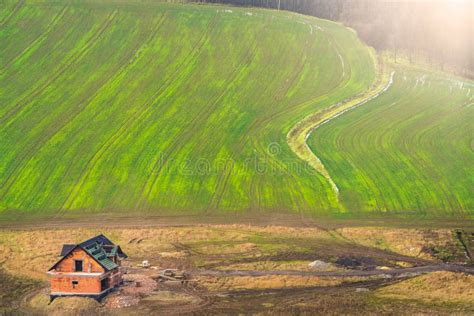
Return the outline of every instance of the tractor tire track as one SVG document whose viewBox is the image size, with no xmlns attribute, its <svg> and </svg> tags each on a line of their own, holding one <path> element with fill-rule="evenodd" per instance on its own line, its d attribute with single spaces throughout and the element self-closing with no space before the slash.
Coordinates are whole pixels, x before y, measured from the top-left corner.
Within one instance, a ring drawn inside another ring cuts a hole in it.
<svg viewBox="0 0 474 316">
<path fill-rule="evenodd" d="M 140 122 L 142 117 L 144 117 L 154 110 L 153 104 L 159 99 L 172 83 L 175 82 L 182 68 L 188 65 L 199 52 L 209 36 L 210 30 L 217 20 L 215 17 L 208 23 L 208 32 L 204 33 L 202 37 L 197 42 L 193 47 L 192 51 L 186 59 L 180 63 L 173 73 L 169 75 L 162 86 L 151 96 L 149 101 L 147 101 L 129 118 L 117 129 L 115 133 L 110 136 L 88 161 L 83 169 L 75 186 L 61 207 L 57 215 L 58 216 L 64 212 L 64 210 L 71 208 L 79 195 L 84 185 L 88 179 L 96 165 L 107 151 L 109 149 L 127 132 L 138 122 Z"/>
<path fill-rule="evenodd" d="M 275 166 L 285 174 L 289 176 L 289 180 L 293 183 L 294 187 L 299 195 L 300 195 L 301 201 L 305 201 L 304 196 L 302 192 L 299 187 L 298 181 L 292 172 L 288 170 L 287 166 L 282 162 L 277 159 L 274 155 L 270 154 L 268 148 L 264 148 L 263 144 L 259 144 L 256 142 L 254 142 L 254 148 L 260 148 L 267 158 L 269 163 L 273 162 L 273 166 Z M 299 59 L 299 64 L 289 82 L 284 84 L 280 89 L 280 91 L 275 98 L 275 101 L 283 99 L 288 93 L 293 86 L 297 83 L 297 79 L 301 77 L 304 67 L 306 59 L 306 54 L 303 58 Z M 307 41 L 304 51 L 310 51 L 311 46 Z M 292 199 L 292 201 L 298 204 L 297 200 Z M 276 170 L 270 170 L 270 172 L 274 172 Z M 301 209 L 300 205 L 298 205 L 298 209 Z"/>
<path fill-rule="evenodd" d="M 81 113 L 82 113 L 88 108 L 91 103 L 105 87 L 119 78 L 130 68 L 135 64 L 130 63 L 142 53 L 140 51 L 142 47 L 146 47 L 157 35 L 166 18 L 164 14 L 159 19 L 159 20 L 153 28 L 151 35 L 147 37 L 144 41 L 138 42 L 125 57 L 124 56 L 118 64 L 120 66 L 114 68 L 102 77 L 103 79 L 95 85 L 96 87 L 95 91 L 77 102 L 73 109 L 77 109 L 79 110 L 69 115 L 68 120 L 58 120 L 64 123 L 51 134 L 46 136 L 39 142 L 35 142 L 35 148 L 32 153 L 31 149 L 27 154 L 28 160 L 22 169 L 17 173 L 17 177 L 13 183 L 17 180 L 23 170 L 33 158 L 35 153 L 39 152 L 44 146 L 63 130 L 77 119 Z M 40 186 L 44 186 L 44 183 L 40 183 Z M 86 127 L 84 125 L 81 130 Z M 43 182 L 47 180 L 46 178 Z"/>
<path fill-rule="evenodd" d="M 292 172 L 288 170 L 287 166 L 282 162 L 269 153 L 267 148 L 262 144 L 260 144 L 256 141 L 253 141 L 253 146 L 256 150 L 260 149 L 261 152 L 264 153 L 267 158 L 269 163 L 273 163 L 273 166 L 275 166 L 285 174 L 289 176 L 289 180 L 293 183 L 294 187 L 301 198 L 301 201 L 305 201 L 304 196 L 299 186 L 298 182 L 296 178 Z M 300 78 L 304 68 L 306 58 L 306 54 L 305 57 L 300 59 L 298 65 L 289 82 L 284 82 L 283 86 L 280 87 L 278 92 L 274 98 L 275 101 L 283 99 L 288 92 L 296 83 L 298 78 Z M 314 45 L 314 42 L 309 43 L 309 40 L 304 47 L 303 51 L 310 51 L 312 46 Z M 298 204 L 298 209 L 302 209 L 298 202 L 294 199 L 292 199 L 293 203 Z M 253 127 L 264 127 L 258 124 Z M 259 183 L 259 187 L 263 186 L 262 185 L 261 180 Z M 276 170 L 271 170 L 272 172 Z M 266 120 L 263 120 L 262 123 Z"/>
<path fill-rule="evenodd" d="M 216 186 L 208 207 L 206 211 L 206 213 L 213 209 L 218 209 L 224 194 L 225 194 L 226 189 L 227 185 L 228 182 L 231 177 L 233 169 L 233 163 L 226 163 L 224 171 L 221 173 L 216 182 Z M 229 161 L 232 161 L 232 157 L 231 160 Z"/>
<path fill-rule="evenodd" d="M 162 160 L 163 154 L 159 154 L 159 156 L 156 160 L 151 169 L 152 170 L 150 174 L 146 180 L 145 180 L 143 185 L 139 192 L 139 197 L 137 202 L 134 207 L 137 211 L 145 201 L 146 192 L 148 192 L 152 189 L 146 189 L 151 185 L 150 182 L 153 178 L 153 174 L 159 169 L 160 171 L 164 164 L 167 159 Z M 195 64 L 197 58 L 202 54 L 201 49 L 208 40 L 211 32 L 214 28 L 217 23 L 217 16 L 214 22 L 208 26 L 208 32 L 201 38 L 205 41 L 198 45 L 197 49 L 195 49 L 196 56 L 190 59 L 189 62 Z M 168 148 L 171 148 L 171 154 L 176 146 L 175 144 L 178 143 L 177 139 L 183 135 L 184 130 L 180 135 L 173 137 L 173 141 L 168 145 Z M 197 115 L 188 123 L 188 127 L 194 125 L 197 119 Z M 158 167 L 159 164 L 162 164 L 162 166 Z"/>
<path fill-rule="evenodd" d="M 0 27 L 2 27 L 7 24 L 20 9 L 21 9 L 25 2 L 25 0 L 20 0 L 15 6 L 11 13 L 5 17 L 4 17 L 0 23 Z"/>
<path fill-rule="evenodd" d="M 300 200 L 290 198 L 297 207 L 297 210 L 302 210 L 303 208 L 299 201 L 304 203 L 308 209 L 308 205 L 304 197 L 304 195 L 302 191 L 295 175 L 288 167 L 284 162 L 279 160 L 275 156 L 268 152 L 268 148 L 264 148 L 263 144 L 260 144 L 255 141 L 254 144 L 254 148 L 258 148 L 265 154 L 266 160 L 271 166 L 269 171 L 273 176 L 275 172 L 281 172 L 279 173 L 288 176 L 288 188 L 291 184 L 295 190 L 294 192 L 300 196 Z"/>
<path fill-rule="evenodd" d="M 344 78 L 341 74 L 340 80 L 338 84 L 333 86 L 326 94 L 317 96 L 306 101 L 302 102 L 283 108 L 283 109 L 270 114 L 263 119 L 255 122 L 247 129 L 262 129 L 264 125 L 272 122 L 278 117 L 282 117 L 289 113 L 298 109 L 307 107 L 309 105 L 320 102 L 327 97 L 330 92 L 338 91 L 342 89 L 349 84 L 350 80 L 350 75 L 348 78 Z M 326 40 L 331 45 L 329 45 L 336 53 L 340 55 L 337 45 L 332 39 L 326 32 L 321 32 L 326 39 Z M 351 70 L 349 73 L 352 74 Z M 345 74 L 347 72 L 344 70 Z M 277 99 L 274 100 L 277 101 Z"/>
<path fill-rule="evenodd" d="M 4 198 L 6 194 L 9 190 L 15 181 L 15 179 L 13 179 L 13 176 L 18 169 L 22 164 L 25 161 L 29 161 L 32 157 L 33 153 L 34 153 L 40 149 L 43 144 L 48 140 L 46 138 L 44 141 L 36 142 L 26 154 L 22 156 L 21 160 L 17 160 L 15 166 L 14 166 L 12 171 L 9 172 L 1 187 L 2 189 L 0 195 L 0 199 Z M 62 71 L 63 74 L 67 69 L 67 68 Z M 67 125 L 67 121 L 66 121 L 64 125 Z M 63 126 L 59 128 L 61 129 L 65 126 Z M 69 66 L 71 65 L 70 63 Z"/>
<path fill-rule="evenodd" d="M 36 46 L 41 44 L 48 36 L 51 32 L 62 19 L 64 16 L 68 8 L 66 5 L 53 19 L 44 31 L 37 37 L 25 48 L 21 52 L 15 56 L 9 61 L 6 64 L 0 71 L 0 76 L 12 65 L 17 62 L 20 58 L 32 50 Z"/>
<path fill-rule="evenodd" d="M 107 18 L 98 30 L 87 42 L 87 44 L 76 54 L 74 54 L 66 60 L 65 64 L 60 67 L 53 75 L 53 76 L 38 85 L 33 91 L 17 102 L 15 106 L 7 112 L 4 116 L 0 118 L 0 124 L 5 128 L 11 124 L 16 115 L 24 111 L 27 107 L 33 103 L 33 101 L 43 94 L 50 85 L 56 81 L 74 64 L 80 61 L 105 33 L 112 24 L 112 22 L 115 18 L 117 16 L 118 10 L 114 10 Z"/>
<path fill-rule="evenodd" d="M 370 170 L 374 170 L 371 175 L 364 174 L 362 178 L 366 184 L 370 182 L 373 185 L 367 185 L 370 191 L 375 193 L 376 210 L 385 210 L 391 208 L 389 201 L 396 202 L 399 208 L 403 208 L 405 203 L 403 201 L 400 194 L 392 194 L 387 192 L 397 192 L 397 185 L 388 179 L 386 182 L 388 188 L 390 188 L 385 194 L 381 194 L 380 187 L 379 189 L 374 183 L 384 183 L 383 179 L 388 177 L 386 176 L 387 170 L 378 166 L 374 161 L 364 161 L 364 164 L 370 166 Z M 403 157 L 396 153 L 388 152 L 384 152 L 384 155 L 388 155 L 392 161 L 403 161 Z M 357 128 L 359 128 L 360 135 L 367 135 L 366 131 L 371 129 L 366 125 Z M 364 118 L 365 123 L 378 118 L 368 113 Z M 399 127 L 399 122 L 393 122 L 389 123 L 391 124 L 385 127 L 388 131 L 392 128 Z M 380 130 L 376 133 L 381 140 L 384 137 Z M 412 170 L 410 166 L 406 166 L 403 168 L 410 168 L 410 173 L 415 174 L 415 170 Z M 413 97 L 412 99 L 418 99 L 419 95 L 419 91 Z M 357 144 L 364 140 L 361 138 Z M 360 146 L 354 145 L 354 149 Z M 426 192 L 425 183 L 423 186 Z M 355 127 L 358 122 L 354 122 Z M 383 111 L 387 111 L 390 109 L 388 108 Z M 382 148 L 382 144 L 380 144 L 380 148 Z M 339 166 L 335 166 L 336 170 Z M 397 100 L 399 103 L 401 100 Z M 352 141 L 354 144 L 354 139 Z"/>
<path fill-rule="evenodd" d="M 188 128 L 182 132 L 179 136 L 175 137 L 173 142 L 169 147 L 168 145 L 169 151 L 162 156 L 163 160 L 158 159 L 153 169 L 151 176 L 148 181 L 150 184 L 144 195 L 145 200 L 149 200 L 154 187 L 164 167 L 173 153 L 179 151 L 187 142 L 193 134 L 193 130 Z M 207 110 L 199 113 L 188 125 L 189 127 L 196 126 L 203 124 L 206 118 L 213 113 L 219 104 L 218 102 L 225 96 L 232 86 L 232 84 L 239 76 L 246 67 L 241 66 L 239 69 L 236 68 L 229 79 L 225 89 L 219 94 L 215 100 L 211 102 L 211 105 L 207 107 Z M 252 47 L 251 47 L 241 63 L 238 65 L 249 65 L 253 62 L 257 49 L 257 43 L 253 43 Z M 160 167 L 156 168 L 158 163 Z M 149 181 L 151 177 L 151 183 Z"/>
<path fill-rule="evenodd" d="M 396 277 L 403 276 L 412 276 L 439 271 L 445 271 L 470 274 L 470 275 L 474 275 L 474 268 L 469 266 L 452 264 L 434 264 L 415 267 L 390 269 L 391 270 L 362 270 L 340 271 L 311 271 L 289 270 L 199 270 L 189 273 L 193 276 L 227 277 L 252 276 L 256 277 L 263 276 L 279 276 L 283 275 L 292 276 L 308 276 L 331 277 L 359 277 L 382 276 Z"/>
<path fill-rule="evenodd" d="M 124 72 L 127 67 L 113 70 L 101 81 L 96 84 L 97 89 L 94 92 L 77 102 L 76 106 L 70 108 L 78 110 L 71 114 L 69 118 L 64 120 L 60 119 L 61 125 L 57 127 L 51 125 L 44 133 L 46 134 L 39 140 L 34 142 L 30 149 L 17 160 L 13 169 L 8 175 L 2 187 L 0 198 L 5 196 L 21 174 L 22 171 L 33 158 L 34 154 L 40 151 L 42 147 L 56 135 L 74 121 L 74 119 L 88 107 L 90 101 L 94 99 L 98 94 L 102 88 L 110 82 L 112 82 Z M 133 56 L 137 54 L 139 47 L 135 47 L 135 49 L 129 54 L 122 59 L 121 65 L 130 66 L 127 63 Z M 21 167 L 25 161 L 27 162 Z M 15 175 L 16 173 L 16 177 L 12 177 Z"/>
<path fill-rule="evenodd" d="M 350 68 L 347 70 L 344 63 L 339 50 L 339 45 L 323 30 L 322 33 L 327 42 L 330 44 L 329 47 L 336 52 L 337 55 L 342 64 L 342 73 L 339 82 L 328 90 L 325 94 L 317 96 L 306 101 L 286 107 L 279 111 L 273 113 L 262 120 L 254 124 L 253 129 L 261 129 L 265 125 L 274 121 L 276 118 L 285 116 L 291 112 L 296 110 L 300 108 L 305 108 L 312 104 L 318 103 L 322 101 L 328 97 L 330 93 L 336 91 L 344 89 L 350 82 L 350 78 L 352 77 L 352 72 Z M 350 75 L 347 77 L 347 73 Z"/>
<path fill-rule="evenodd" d="M 377 75 L 378 78 L 373 86 L 362 95 L 353 97 L 312 114 L 306 117 L 295 125 L 287 134 L 287 142 L 295 154 L 300 158 L 304 160 L 317 171 L 326 178 L 338 200 L 339 198 L 339 189 L 320 159 L 315 155 L 307 144 L 307 140 L 315 129 L 324 124 L 351 110 L 368 102 L 382 94 L 392 85 L 394 72 L 387 77 L 385 73 L 385 67 L 382 66 Z"/>
<path fill-rule="evenodd" d="M 208 206 L 204 214 L 210 213 L 208 212 L 213 209 L 218 209 L 225 193 L 227 186 L 228 182 L 232 176 L 233 168 L 234 156 L 231 154 L 228 161 L 225 166 L 225 171 L 221 172 L 216 182 L 215 189 L 212 195 Z M 256 33 L 263 37 L 263 30 L 265 29 L 265 25 Z M 260 42 L 258 37 L 254 38 L 255 46 Z M 241 151 L 243 146 L 238 146 L 237 151 Z M 260 95 L 259 100 L 263 97 L 263 91 Z M 255 47 L 255 53 L 256 55 L 257 45 Z"/>
<path fill-rule="evenodd" d="M 322 95 L 295 105 L 286 107 L 281 110 L 275 112 L 270 114 L 261 120 L 256 121 L 255 120 L 247 130 L 247 133 L 250 129 L 257 130 L 263 130 L 264 126 L 272 122 L 279 117 L 283 117 L 291 112 L 296 110 L 300 108 L 304 108 L 311 104 L 316 103 L 321 101 L 328 96 Z M 338 85 L 333 87 L 331 91 L 335 91 L 339 89 L 343 89 L 344 86 L 348 84 L 349 80 L 345 80 L 342 78 L 338 84 Z M 254 147 L 256 148 L 260 147 L 255 142 Z M 259 186 L 262 186 L 261 182 Z M 296 182 L 296 177 L 295 180 Z"/>
<path fill-rule="evenodd" d="M 58 56 L 49 55 L 48 57 L 52 59 L 59 58 L 52 66 L 59 65 L 63 63 L 69 58 L 72 53 L 68 55 L 64 45 L 70 42 L 77 42 L 77 39 L 74 35 L 75 27 L 78 27 L 82 21 L 81 16 L 77 16 L 73 14 L 72 16 L 68 16 L 67 22 L 69 27 L 67 31 L 62 33 L 61 38 L 55 41 L 53 47 L 48 48 L 46 53 L 59 51 L 60 52 Z M 43 81 L 47 78 L 47 74 L 50 70 L 46 70 L 41 73 L 46 75 L 39 78 L 34 82 L 35 84 L 23 91 L 10 102 L 12 105 L 16 103 L 30 93 L 37 86 Z M 26 65 L 19 67 L 6 69 L 4 73 L 1 74 L 0 78 L 8 76 L 8 78 L 15 78 L 19 73 L 21 77 L 21 71 L 26 72 L 28 66 Z M 51 69 L 51 72 L 57 71 L 58 67 Z M 66 55 L 64 57 L 61 53 L 62 51 L 66 51 Z M 88 36 L 91 32 L 90 31 L 83 36 Z M 43 46 L 39 46 L 37 50 L 41 50 Z M 44 58 L 45 53 L 39 57 Z M 73 49 L 68 51 L 73 52 Z M 34 52 L 32 55 L 36 54 Z M 28 57 L 27 61 L 30 59 Z M 3 110 L 6 112 L 6 109 Z"/>
<path fill-rule="evenodd" d="M 260 209 L 261 204 L 261 200 L 259 181 L 260 177 L 254 176 L 250 176 L 250 188 L 249 192 L 253 192 L 253 197 L 250 201 L 250 208 L 256 210 Z M 248 145 L 249 140 L 248 135 L 253 128 L 260 126 L 258 123 L 259 122 L 258 118 L 254 119 L 241 135 L 238 144 L 236 148 L 236 152 L 241 152 Z M 260 104 L 266 94 L 268 93 L 272 94 L 271 87 L 277 84 L 279 76 L 275 75 L 270 82 L 269 80 L 255 103 Z M 279 46 L 280 51 L 287 47 L 284 45 Z M 256 153 L 256 146 L 254 146 L 255 152 Z M 255 158 L 258 159 L 257 155 Z"/>
<path fill-rule="evenodd" d="M 214 208 L 218 208 L 226 190 L 227 184 L 230 178 L 229 174 L 233 171 L 231 170 L 227 170 L 222 174 L 221 174 L 217 181 L 216 188 L 212 197 L 209 205 L 206 211 L 208 211 Z M 301 77 L 301 74 L 304 68 L 305 58 L 299 60 L 297 70 L 293 74 L 288 82 L 284 82 L 284 85 L 279 89 L 278 94 L 273 99 L 282 99 L 292 87 L 297 79 Z M 309 51 L 310 47 L 315 43 L 307 41 L 304 47 L 303 51 Z M 240 151 L 243 146 L 243 142 L 241 141 L 238 147 Z M 261 93 L 259 99 L 261 100 L 263 97 L 263 93 Z M 254 187 L 254 180 L 253 178 L 251 186 Z M 257 148 L 256 143 L 253 148 Z M 224 181 L 224 183 L 220 184 L 221 181 Z M 262 34 L 262 32 L 258 32 L 258 34 Z M 231 162 L 233 158 L 231 155 Z M 267 85 L 267 91 L 269 86 Z M 249 128 L 246 134 L 248 134 Z M 265 152 L 265 149 L 262 151 Z"/>
<path fill-rule="evenodd" d="M 383 178 L 387 179 L 386 183 L 385 194 L 383 192 L 380 188 L 377 187 L 378 195 L 378 201 L 383 206 L 378 209 L 383 210 L 390 209 L 390 202 L 391 202 L 399 207 L 403 207 L 405 203 L 404 202 L 401 195 L 397 194 L 393 194 L 393 192 L 397 192 L 397 185 L 393 181 L 391 176 L 387 177 L 387 170 L 379 165 L 373 161 L 365 161 L 364 163 L 375 171 L 366 177 L 371 179 L 376 183 L 383 183 Z M 384 155 L 388 155 L 391 160 L 396 161 L 403 161 L 402 157 L 398 153 L 390 152 L 385 152 Z M 386 127 L 399 128 L 400 123 L 393 121 Z M 369 129 L 368 125 L 360 128 L 361 133 L 365 133 L 365 131 Z M 412 100 L 418 100 L 419 92 L 418 91 Z M 375 118 L 371 116 L 367 116 L 366 121 L 370 120 Z M 380 134 L 379 139 L 383 139 L 383 135 L 380 131 L 378 134 Z M 411 172 L 415 171 L 405 164 L 404 168 L 410 168 Z M 382 112 L 388 111 L 390 109 L 387 109 Z M 382 145 L 379 146 L 382 148 Z"/>
</svg>

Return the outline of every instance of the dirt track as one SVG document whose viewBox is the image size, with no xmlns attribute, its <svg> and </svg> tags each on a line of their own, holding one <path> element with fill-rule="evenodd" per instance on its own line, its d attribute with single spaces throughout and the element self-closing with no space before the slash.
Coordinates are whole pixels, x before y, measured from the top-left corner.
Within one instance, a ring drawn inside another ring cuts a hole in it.
<svg viewBox="0 0 474 316">
<path fill-rule="evenodd" d="M 216 277 L 239 276 L 265 276 L 286 275 L 309 276 L 334 277 L 357 277 L 380 276 L 401 277 L 412 276 L 432 272 L 439 271 L 460 272 L 474 275 L 474 266 L 469 266 L 449 264 L 438 264 L 436 265 L 430 265 L 407 268 L 401 268 L 386 270 L 360 270 L 328 272 L 329 271 L 307 271 L 285 270 L 269 270 L 265 271 L 259 270 L 205 270 L 197 271 L 190 273 L 194 276 L 212 276 Z"/>
<path fill-rule="evenodd" d="M 239 216 L 220 215 L 162 215 L 135 217 L 112 214 L 88 214 L 84 216 L 57 218 L 48 217 L 32 219 L 27 214 L 17 213 L 13 217 L 7 214 L 0 215 L 0 230 L 5 229 L 23 230 L 28 229 L 57 229 L 75 227 L 137 228 L 150 227 L 176 227 L 206 225 L 237 224 L 257 226 L 311 227 L 328 230 L 344 227 L 363 227 L 367 226 L 380 227 L 415 228 L 474 228 L 474 221 L 461 218 L 448 220 L 426 219 L 420 220 L 408 218 L 391 218 L 385 215 L 378 217 L 374 215 L 370 218 L 341 218 L 323 217 L 318 219 L 302 214 L 297 215 L 280 212 L 257 212 L 255 213 L 239 214 Z"/>
<path fill-rule="evenodd" d="M 241 222 L 252 221 L 257 225 L 214 225 L 210 223 L 226 223 L 224 218 L 212 217 L 209 223 L 201 223 L 197 217 L 155 217 L 127 220 L 115 218 L 112 222 L 94 221 L 93 217 L 77 222 L 55 221 L 18 224 L 3 233 L 5 267 L 12 271 L 25 270 L 23 262 L 35 262 L 30 268 L 33 276 L 40 266 L 40 273 L 49 266 L 49 258 L 54 258 L 61 243 L 100 231 L 111 236 L 132 254 L 124 264 L 127 282 L 98 306 L 91 313 L 111 313 L 119 308 L 121 312 L 147 315 L 157 310 L 162 314 L 234 314 L 238 313 L 289 314 L 336 314 L 351 311 L 377 313 L 381 311 L 406 312 L 404 304 L 390 300 L 381 300 L 377 295 L 379 289 L 405 281 L 419 275 L 440 271 L 462 272 L 448 279 L 451 285 L 473 279 L 474 266 L 459 264 L 467 258 L 449 245 L 458 245 L 452 235 L 453 231 L 443 233 L 428 229 L 423 232 L 409 233 L 391 228 L 384 235 L 379 228 L 374 231 L 367 228 L 342 231 L 324 223 L 298 216 L 293 217 L 274 214 L 265 219 L 257 215 L 240 218 Z M 26 314 L 35 310 L 61 308 L 62 304 L 55 306 L 34 304 L 47 296 L 47 284 L 27 283 L 20 279 L 21 291 L 9 301 L 15 303 L 14 310 Z M 156 280 L 160 269 L 171 268 L 186 271 L 190 277 L 189 282 L 159 282 L 150 288 L 144 280 Z M 451 311 L 449 306 L 428 307 L 419 301 L 407 311 L 415 313 Z M 390 245 L 390 249 L 379 249 L 368 243 L 359 243 L 360 234 L 370 239 L 372 235 Z M 445 264 L 429 251 L 438 246 L 450 255 L 451 264 Z M 409 247 L 417 247 L 409 257 L 396 241 L 407 237 Z M 316 260 L 331 264 L 326 270 L 309 270 L 309 264 Z M 44 245 L 40 250 L 30 241 L 44 238 Z M 146 269 L 137 266 L 145 259 L 150 261 L 152 268 Z M 439 279 L 438 285 L 444 290 L 447 281 Z M 27 226 L 37 227 L 37 231 L 30 232 Z M 11 287 L 3 287 L 4 293 L 11 292 Z M 468 310 L 470 306 L 461 304 L 461 310 Z M 117 307 L 117 303 L 134 304 Z M 440 242 L 448 237 L 450 243 Z"/>
</svg>

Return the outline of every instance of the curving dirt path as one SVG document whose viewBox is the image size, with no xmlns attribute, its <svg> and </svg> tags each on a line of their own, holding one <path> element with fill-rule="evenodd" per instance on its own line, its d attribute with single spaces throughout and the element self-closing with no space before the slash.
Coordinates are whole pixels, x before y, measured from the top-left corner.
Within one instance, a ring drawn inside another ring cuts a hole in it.
<svg viewBox="0 0 474 316">
<path fill-rule="evenodd" d="M 340 271 L 309 271 L 287 270 L 215 270 L 200 270 L 189 273 L 194 276 L 209 276 L 218 277 L 241 276 L 275 276 L 280 275 L 303 276 L 337 277 L 358 277 L 379 276 L 400 277 L 413 276 L 426 273 L 439 271 L 460 272 L 474 275 L 474 266 L 459 265 L 453 264 L 436 264 L 416 267 L 392 269 L 388 270 L 362 270 Z"/>
<path fill-rule="evenodd" d="M 292 150 L 297 156 L 305 161 L 318 172 L 326 178 L 335 194 L 339 199 L 339 189 L 322 162 L 307 144 L 307 140 L 313 131 L 320 126 L 345 113 L 376 98 L 386 91 L 392 85 L 394 72 L 389 73 L 389 71 L 383 63 L 379 63 L 376 68 L 378 69 L 377 77 L 371 88 L 363 93 L 336 104 L 312 114 L 300 121 L 287 133 L 287 142 Z"/>
</svg>

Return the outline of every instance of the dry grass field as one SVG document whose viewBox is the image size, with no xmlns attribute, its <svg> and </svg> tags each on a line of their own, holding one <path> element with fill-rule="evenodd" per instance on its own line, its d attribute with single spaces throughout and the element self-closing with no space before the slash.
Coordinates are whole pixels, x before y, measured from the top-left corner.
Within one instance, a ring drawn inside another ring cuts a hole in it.
<svg viewBox="0 0 474 316">
<path fill-rule="evenodd" d="M 394 61 L 364 44 L 355 32 L 335 22 L 283 11 L 213 5 L 172 3 L 147 0 L 0 0 L 0 314 L 81 314 L 146 315 L 158 311 L 163 314 L 432 314 L 474 314 L 474 221 L 474 153 L 473 148 L 474 82 L 402 60 Z M 100 302 L 82 298 L 61 298 L 49 303 L 47 271 L 57 259 L 64 243 L 78 243 L 102 232 L 130 256 L 124 263 L 124 284 Z M 159 271 L 170 268 L 186 271 L 187 282 L 160 282 Z M 145 259 L 152 265 L 148 268 L 139 265 Z"/>
<path fill-rule="evenodd" d="M 446 229 L 401 229 L 391 228 L 384 231 L 375 227 L 326 229 L 309 227 L 259 226 L 236 225 L 201 225 L 177 227 L 122 228 L 66 228 L 26 230 L 1 230 L 0 235 L 0 249 L 2 286 L 0 290 L 0 306 L 2 311 L 62 313 L 66 305 L 69 312 L 102 312 L 147 314 L 150 310 L 162 309 L 171 313 L 182 312 L 237 312 L 243 308 L 260 313 L 279 311 L 284 313 L 318 311 L 332 313 L 380 312 L 385 313 L 401 311 L 402 304 L 409 304 L 407 311 L 443 313 L 454 310 L 467 314 L 472 302 L 473 275 L 450 272 L 436 272 L 420 275 L 416 272 L 387 275 L 385 271 L 400 270 L 410 267 L 433 266 L 434 272 L 445 262 L 462 264 L 466 259 L 453 231 Z M 112 294 L 101 303 L 78 299 L 60 299 L 48 305 L 46 271 L 56 260 L 63 243 L 75 243 L 102 232 L 119 244 L 130 257 L 124 264 L 129 271 L 125 278 L 128 282 L 124 289 Z M 155 282 L 157 271 L 166 268 L 184 269 L 191 277 L 191 282 L 184 286 Z M 143 260 L 149 260 L 154 269 L 141 269 L 136 266 Z M 322 268 L 311 268 L 309 264 L 317 260 Z M 434 252 L 432 248 L 443 249 L 444 257 Z M 133 285 L 138 279 L 142 285 L 139 289 Z M 397 242 L 400 235 L 406 236 L 404 242 Z M 243 271 L 241 275 L 232 275 L 233 271 Z M 339 275 L 325 275 L 325 273 L 342 273 Z M 346 300 L 343 305 L 338 304 L 340 299 Z M 410 243 L 415 249 L 407 248 Z"/>
</svg>

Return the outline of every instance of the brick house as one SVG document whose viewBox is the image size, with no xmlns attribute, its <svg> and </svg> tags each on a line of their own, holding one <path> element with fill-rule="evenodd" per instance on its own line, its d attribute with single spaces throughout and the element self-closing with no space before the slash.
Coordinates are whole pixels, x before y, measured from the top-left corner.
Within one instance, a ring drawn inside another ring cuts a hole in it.
<svg viewBox="0 0 474 316">
<path fill-rule="evenodd" d="M 61 258 L 47 272 L 50 282 L 51 287 L 50 297 L 52 301 L 55 297 L 66 296 L 84 296 L 94 298 L 98 300 L 105 296 L 110 290 L 122 283 L 122 276 L 121 261 L 128 256 L 121 250 L 120 246 L 114 244 L 102 234 L 78 244 L 64 244 L 60 254 Z"/>
</svg>

